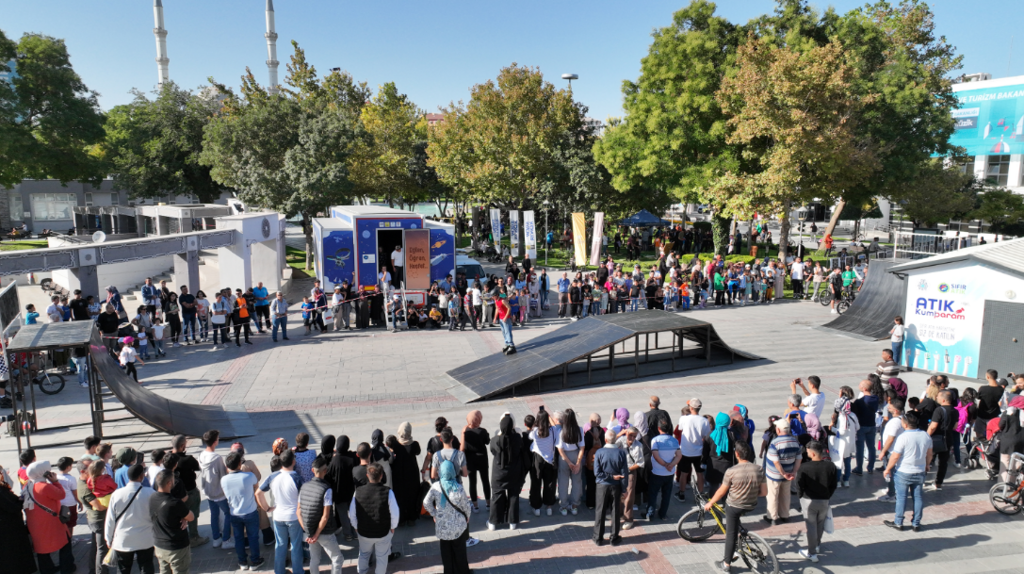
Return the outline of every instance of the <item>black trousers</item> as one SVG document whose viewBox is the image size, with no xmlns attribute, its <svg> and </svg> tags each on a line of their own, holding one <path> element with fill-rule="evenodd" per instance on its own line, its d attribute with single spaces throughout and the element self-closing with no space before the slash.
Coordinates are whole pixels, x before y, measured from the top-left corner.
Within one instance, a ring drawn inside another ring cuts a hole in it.
<svg viewBox="0 0 1024 574">
<path fill-rule="evenodd" d="M 244 338 L 247 343 L 249 340 L 251 333 L 250 325 L 248 320 L 246 320 L 241 324 L 234 324 L 234 334 L 236 345 L 240 346 L 240 343 L 239 339 L 241 331 L 244 329 Z"/>
<path fill-rule="evenodd" d="M 154 574 L 155 570 L 154 566 L 155 562 L 154 557 L 155 551 L 153 547 L 147 549 L 130 552 L 117 552 L 117 567 L 120 574 L 131 574 L 133 564 L 134 564 L 137 557 L 139 570 L 141 574 Z"/>
<path fill-rule="evenodd" d="M 585 505 L 589 508 L 593 509 L 596 505 L 596 483 L 594 471 L 588 468 L 584 465 L 583 471 L 584 477 L 585 499 Z"/>
<path fill-rule="evenodd" d="M 739 533 L 740 519 L 749 510 L 740 509 L 727 505 L 725 506 L 726 516 L 726 540 L 724 558 L 725 562 L 731 564 L 733 556 L 735 555 L 735 550 L 738 533 Z"/>
<path fill-rule="evenodd" d="M 947 473 L 948 465 L 950 457 L 950 452 L 948 447 L 935 453 L 935 457 L 938 459 L 938 464 L 935 481 L 935 486 L 942 486 L 945 477 Z"/>
<path fill-rule="evenodd" d="M 227 345 L 230 340 L 230 327 L 226 322 L 219 324 L 212 324 L 211 327 L 213 334 L 213 343 L 218 345 L 218 332 L 220 335 L 221 343 Z"/>
<path fill-rule="evenodd" d="M 256 325 L 259 330 L 267 329 L 271 329 L 272 325 L 270 315 L 270 305 L 254 306 L 255 313 Z"/>
<path fill-rule="evenodd" d="M 127 362 L 125 366 L 125 371 L 126 375 L 132 376 L 134 380 L 138 383 L 138 378 L 136 368 L 134 362 Z"/>
<path fill-rule="evenodd" d="M 582 308 L 581 303 L 573 302 L 570 306 L 570 316 L 574 318 L 579 318 L 581 314 Z"/>
<path fill-rule="evenodd" d="M 519 494 L 522 489 L 517 488 L 508 490 L 494 490 L 490 499 L 491 503 L 489 517 L 489 522 L 496 526 L 504 524 L 518 524 L 519 520 Z"/>
<path fill-rule="evenodd" d="M 470 574 L 466 544 L 469 530 L 468 527 L 456 540 L 439 540 L 441 557 L 444 574 Z"/>
<path fill-rule="evenodd" d="M 146 308 L 147 312 L 150 316 L 151 321 L 155 321 L 156 317 L 156 312 L 157 306 L 155 305 L 146 305 Z"/>
<path fill-rule="evenodd" d="M 557 481 L 557 468 L 552 464 L 543 459 L 540 454 L 533 453 L 534 461 L 534 465 L 536 475 L 531 482 L 530 495 L 530 506 L 535 509 L 539 509 L 542 505 L 551 506 L 555 505 L 556 501 Z"/>
<path fill-rule="evenodd" d="M 596 503 L 594 531 L 593 540 L 600 540 L 604 538 L 605 518 L 610 512 L 611 516 L 610 538 L 614 539 L 619 536 L 620 507 L 619 500 L 621 496 L 621 484 L 612 485 L 600 483 L 596 485 Z"/>
<path fill-rule="evenodd" d="M 59 564 L 53 564 L 52 554 L 36 554 L 40 574 L 56 574 L 58 571 L 62 574 L 74 574 L 76 571 L 72 549 L 72 544 L 70 540 L 59 550 Z"/>
<path fill-rule="evenodd" d="M 470 500 L 475 504 L 478 498 L 478 493 L 477 484 L 479 475 L 479 481 L 482 485 L 484 495 L 483 499 L 489 503 L 491 496 L 491 488 L 489 478 L 487 459 L 485 457 L 482 462 L 476 461 L 468 466 L 469 480 L 469 488 Z"/>
</svg>

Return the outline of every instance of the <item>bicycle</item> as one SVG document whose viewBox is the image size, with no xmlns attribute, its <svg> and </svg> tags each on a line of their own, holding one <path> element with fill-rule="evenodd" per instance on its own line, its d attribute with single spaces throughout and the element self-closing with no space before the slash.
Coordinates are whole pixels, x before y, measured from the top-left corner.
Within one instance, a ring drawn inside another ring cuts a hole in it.
<svg viewBox="0 0 1024 574">
<path fill-rule="evenodd" d="M 710 511 L 704 509 L 709 499 L 699 491 L 696 484 L 696 472 L 691 477 L 696 507 L 682 516 L 677 524 L 677 533 L 684 539 L 690 542 L 700 542 L 708 539 L 718 532 L 726 535 L 725 518 L 725 511 L 719 504 L 715 504 Z M 770 545 L 760 535 L 747 531 L 740 523 L 736 546 L 738 555 L 753 572 L 777 574 L 779 570 L 779 563 Z"/>
<path fill-rule="evenodd" d="M 49 395 L 56 395 L 64 389 L 65 385 L 65 381 L 64 377 L 56 373 L 49 373 L 44 369 L 38 371 L 31 379 L 30 384 L 37 384 L 43 393 Z M 16 369 L 13 376 L 17 377 L 20 372 Z"/>
<path fill-rule="evenodd" d="M 1021 513 L 1024 508 L 1024 480 L 1022 480 L 1021 467 L 1024 462 L 1024 454 L 1012 453 L 1008 473 L 1009 482 L 999 482 L 989 490 L 989 500 L 997 512 L 1007 515 L 1013 515 Z"/>
</svg>

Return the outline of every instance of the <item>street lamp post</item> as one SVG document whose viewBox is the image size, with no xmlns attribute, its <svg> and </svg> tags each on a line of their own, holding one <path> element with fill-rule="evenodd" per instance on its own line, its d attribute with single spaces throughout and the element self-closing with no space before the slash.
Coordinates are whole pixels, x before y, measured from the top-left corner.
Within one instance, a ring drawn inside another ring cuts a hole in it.
<svg viewBox="0 0 1024 574">
<path fill-rule="evenodd" d="M 578 74 L 572 73 L 566 73 L 561 75 L 561 78 L 568 81 L 570 92 L 571 90 L 571 81 L 579 78 Z"/>
<path fill-rule="evenodd" d="M 548 264 L 548 253 L 550 249 L 550 245 L 548 242 L 549 229 L 548 224 L 548 216 L 550 201 L 546 200 L 542 202 L 545 210 L 545 236 L 544 240 L 545 248 L 545 268 Z"/>
</svg>

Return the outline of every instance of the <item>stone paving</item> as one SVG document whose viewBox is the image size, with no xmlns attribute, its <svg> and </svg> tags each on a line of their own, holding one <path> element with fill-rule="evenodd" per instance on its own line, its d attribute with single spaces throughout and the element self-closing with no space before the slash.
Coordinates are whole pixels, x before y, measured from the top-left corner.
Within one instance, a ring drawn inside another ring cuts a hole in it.
<svg viewBox="0 0 1024 574">
<path fill-rule="evenodd" d="M 436 416 L 445 415 L 457 429 L 469 409 L 484 411 L 484 426 L 493 430 L 502 412 L 511 411 L 519 421 L 542 404 L 550 410 L 572 407 L 583 417 L 597 411 L 607 419 L 615 407 L 646 410 L 649 394 L 660 395 L 663 407 L 674 415 L 693 396 L 702 398 L 705 413 L 714 414 L 742 402 L 762 433 L 769 415 L 782 412 L 792 378 L 818 374 L 830 404 L 841 385 L 853 386 L 874 367 L 886 342 L 867 342 L 815 328 L 831 319 L 827 308 L 812 303 L 785 301 L 770 305 L 693 311 L 701 320 L 710 320 L 726 343 L 766 359 L 592 387 L 462 405 L 435 382 L 437 374 L 500 350 L 501 334 L 495 327 L 477 332 L 418 331 L 393 334 L 378 330 L 305 336 L 294 320 L 289 342 L 271 343 L 269 335 L 256 335 L 252 346 L 213 349 L 210 344 L 170 349 L 167 357 L 138 369 L 144 384 L 169 398 L 203 404 L 241 404 L 249 411 L 259 435 L 244 440 L 248 456 L 266 470 L 271 440 L 307 430 L 316 444 L 324 434 L 349 435 L 354 445 L 367 439 L 375 427 L 393 434 L 401 421 L 411 421 L 415 438 L 425 446 Z M 851 488 L 838 490 L 833 500 L 836 534 L 825 536 L 819 565 L 799 558 L 804 528 L 800 520 L 769 528 L 760 520 L 764 504 L 745 518 L 745 525 L 770 540 L 786 572 L 915 572 L 937 567 L 939 572 L 1024 572 L 1021 519 L 997 515 L 986 500 L 990 484 L 982 471 L 952 468 L 943 492 L 927 492 L 923 533 L 897 533 L 880 524 L 891 516 L 893 504 L 875 501 L 885 485 L 879 472 L 852 477 Z M 596 548 L 589 542 L 594 514 L 584 508 L 577 517 L 534 517 L 523 499 L 519 530 L 486 531 L 486 513 L 472 515 L 471 532 L 483 542 L 468 552 L 477 573 L 537 573 L 709 573 L 724 549 L 721 535 L 695 545 L 676 536 L 674 523 L 692 504 L 689 494 L 685 503 L 672 500 L 668 521 L 637 521 L 638 527 L 625 533 L 622 546 Z M 388 572 L 441 572 L 439 550 L 429 520 L 396 531 L 395 546 L 404 556 L 389 566 Z M 54 397 L 37 396 L 41 427 L 88 421 L 85 391 L 70 381 L 64 392 Z M 207 545 L 193 551 L 193 573 L 236 571 L 235 553 Z M 553 310 L 515 333 L 518 344 L 561 325 Z M 167 445 L 167 437 L 160 435 L 113 441 L 146 450 Z M 87 573 L 85 523 L 76 528 L 78 573 Z M 0 462 L 7 468 L 17 467 L 14 439 L 0 439 Z M 80 440 L 88 426 L 38 437 L 37 441 Z M 79 446 L 40 450 L 40 460 L 79 454 Z M 346 573 L 355 571 L 355 552 L 351 542 L 343 542 Z M 906 373 L 912 394 L 923 390 L 925 374 Z M 110 433 L 147 430 L 136 422 L 110 425 Z M 292 284 L 290 300 L 298 300 L 309 286 L 300 280 Z M 200 531 L 210 534 L 205 502 Z M 955 380 L 962 389 L 970 383 Z M 190 450 L 201 450 L 196 440 Z"/>
</svg>

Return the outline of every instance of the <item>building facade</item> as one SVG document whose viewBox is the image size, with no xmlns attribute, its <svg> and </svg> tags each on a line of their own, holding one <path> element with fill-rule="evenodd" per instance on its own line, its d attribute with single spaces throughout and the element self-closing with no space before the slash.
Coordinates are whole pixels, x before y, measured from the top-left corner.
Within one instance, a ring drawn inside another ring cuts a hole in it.
<svg viewBox="0 0 1024 574">
<path fill-rule="evenodd" d="M 966 148 L 973 161 L 964 166 L 964 170 L 970 170 L 980 180 L 1024 194 L 1024 76 L 992 79 L 990 74 L 973 74 L 967 77 L 968 81 L 954 85 L 953 90 L 960 101 L 960 108 L 952 112 L 957 124 L 951 143 Z"/>
</svg>

